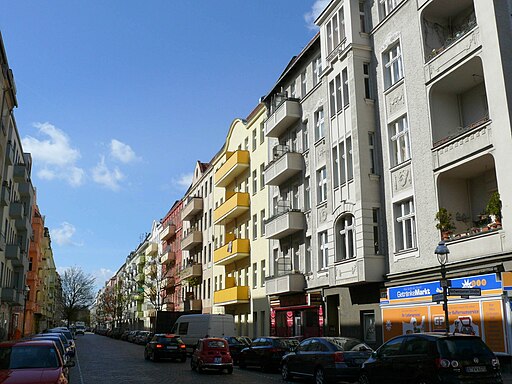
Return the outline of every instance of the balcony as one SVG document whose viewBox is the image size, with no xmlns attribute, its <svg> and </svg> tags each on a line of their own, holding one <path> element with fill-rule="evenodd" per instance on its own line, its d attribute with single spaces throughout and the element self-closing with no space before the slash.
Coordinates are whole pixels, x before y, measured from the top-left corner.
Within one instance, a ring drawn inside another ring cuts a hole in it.
<svg viewBox="0 0 512 384">
<path fill-rule="evenodd" d="M 279 186 L 296 174 L 304 170 L 304 161 L 302 155 L 299 153 L 290 151 L 288 146 L 278 145 L 273 148 L 273 161 L 271 161 L 265 169 L 264 178 L 266 185 L 270 185 Z"/>
<path fill-rule="evenodd" d="M 220 168 L 216 171 L 215 176 L 215 186 L 224 188 L 234 181 L 236 177 L 243 173 L 249 168 L 250 160 L 250 156 L 248 151 L 244 150 L 238 150 L 234 152 L 226 152 L 226 159 Z"/>
<path fill-rule="evenodd" d="M 145 251 L 145 255 L 148 256 L 153 256 L 157 254 L 158 252 L 158 244 L 156 243 L 149 243 Z"/>
<path fill-rule="evenodd" d="M 305 217 L 303 212 L 297 209 L 292 209 L 289 201 L 280 201 L 277 206 L 275 214 L 265 222 L 265 237 L 268 239 L 280 239 L 293 233 L 305 230 Z"/>
<path fill-rule="evenodd" d="M 17 244 L 7 244 L 6 246 L 5 255 L 6 259 L 11 260 L 14 265 L 14 261 L 19 261 L 21 256 L 20 246 Z"/>
<path fill-rule="evenodd" d="M 267 296 L 272 295 L 278 295 L 288 293 L 299 292 L 303 292 L 306 286 L 304 274 L 300 273 L 291 273 L 285 275 L 269 278 L 265 281 L 266 293 Z"/>
<path fill-rule="evenodd" d="M 183 280 L 189 279 L 195 277 L 202 277 L 202 264 L 197 263 L 197 264 L 190 265 L 184 268 L 180 273 L 180 278 Z"/>
<path fill-rule="evenodd" d="M 169 276 L 171 277 L 164 278 L 162 282 L 162 286 L 166 288 L 167 289 L 171 288 L 175 286 L 175 277 L 173 276 Z"/>
<path fill-rule="evenodd" d="M 146 259 L 145 256 L 146 255 L 140 255 L 138 260 L 137 264 L 141 265 L 145 264 Z"/>
<path fill-rule="evenodd" d="M 335 264 L 330 266 L 328 271 L 329 285 L 332 286 L 347 286 L 362 283 L 379 282 L 383 281 L 383 277 L 386 272 L 386 266 L 385 259 L 380 255 L 366 255 L 363 257 L 354 257 Z"/>
<path fill-rule="evenodd" d="M 22 305 L 22 303 L 18 303 L 18 299 L 20 295 L 19 296 L 16 290 L 17 289 L 5 287 L 1 288 L 1 301 L 12 305 L 19 304 L 17 305 Z"/>
<path fill-rule="evenodd" d="M 226 244 L 219 248 L 214 251 L 214 261 L 215 265 L 227 265 L 239 260 L 246 258 L 250 256 L 250 239 L 229 239 L 228 235 L 226 235 Z"/>
<path fill-rule="evenodd" d="M 167 224 L 160 234 L 160 239 L 163 241 L 167 241 L 167 240 L 172 238 L 175 236 L 176 226 L 175 224 L 171 223 Z"/>
<path fill-rule="evenodd" d="M 214 304 L 217 305 L 225 305 L 223 306 L 249 303 L 249 298 L 250 298 L 248 286 L 236 286 L 220 290 L 214 292 Z"/>
<path fill-rule="evenodd" d="M 9 215 L 11 219 L 21 219 L 24 215 L 24 205 L 20 202 L 12 202 L 9 207 Z"/>
<path fill-rule="evenodd" d="M 10 197 L 10 188 L 6 185 L 2 185 L 0 195 L 0 206 L 4 207 L 9 205 Z"/>
<path fill-rule="evenodd" d="M 14 161 L 14 150 L 12 145 L 10 141 L 9 141 L 7 145 L 6 154 L 5 161 L 6 159 L 6 165 L 13 165 Z"/>
<path fill-rule="evenodd" d="M 291 125 L 299 120 L 302 116 L 300 103 L 298 99 L 285 98 L 282 94 L 279 100 L 275 99 L 276 110 L 272 109 L 269 117 L 265 122 L 265 135 L 268 137 L 273 137 L 277 138 L 283 134 Z"/>
<path fill-rule="evenodd" d="M 145 275 L 144 273 L 140 273 L 136 275 L 136 282 L 141 283 L 143 283 L 145 279 Z"/>
<path fill-rule="evenodd" d="M 24 164 L 15 164 L 13 170 L 13 178 L 14 182 L 21 183 L 25 182 L 29 179 L 28 175 L 27 166 Z"/>
<path fill-rule="evenodd" d="M 29 197 L 31 200 L 34 194 L 34 193 L 32 185 L 30 182 L 23 182 L 18 185 L 18 192 L 20 196 L 25 198 L 28 197 Z"/>
<path fill-rule="evenodd" d="M 198 197 L 191 197 L 193 198 L 189 198 L 187 203 L 183 208 L 181 212 L 181 217 L 182 221 L 188 221 L 200 212 L 202 212 L 203 208 L 203 202 L 202 198 Z"/>
<path fill-rule="evenodd" d="M 15 226 L 19 233 L 20 232 L 26 232 L 32 229 L 31 221 L 29 216 L 28 215 L 21 218 L 16 219 L 15 222 Z"/>
<path fill-rule="evenodd" d="M 232 220 L 238 217 L 249 210 L 250 206 L 250 200 L 249 193 L 241 192 L 235 192 L 228 191 L 226 194 L 226 201 L 217 208 L 214 212 L 214 224 L 223 224 Z"/>
<path fill-rule="evenodd" d="M 160 262 L 167 265 L 172 264 L 176 259 L 176 255 L 174 251 L 168 249 L 165 252 L 161 257 Z"/>
<path fill-rule="evenodd" d="M 184 250 L 189 250 L 193 249 L 198 246 L 202 246 L 202 232 L 195 228 L 190 229 L 184 233 L 184 236 L 181 242 L 181 249 Z"/>
</svg>

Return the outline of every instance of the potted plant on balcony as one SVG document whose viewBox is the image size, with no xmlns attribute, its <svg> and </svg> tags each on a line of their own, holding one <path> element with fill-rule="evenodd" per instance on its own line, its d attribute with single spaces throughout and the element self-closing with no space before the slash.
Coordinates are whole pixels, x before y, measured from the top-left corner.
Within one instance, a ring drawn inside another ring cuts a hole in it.
<svg viewBox="0 0 512 384">
<path fill-rule="evenodd" d="M 438 223 L 436 224 L 436 228 L 441 231 L 441 235 L 443 240 L 448 240 L 454 229 L 456 228 L 453 222 L 451 213 L 445 208 L 442 206 L 436 214 L 435 219 Z"/>
<path fill-rule="evenodd" d="M 491 220 L 490 226 L 493 228 L 501 227 L 501 213 L 502 203 L 500 199 L 500 195 L 498 191 L 492 193 L 490 198 L 486 207 L 486 213 L 490 216 Z"/>
</svg>

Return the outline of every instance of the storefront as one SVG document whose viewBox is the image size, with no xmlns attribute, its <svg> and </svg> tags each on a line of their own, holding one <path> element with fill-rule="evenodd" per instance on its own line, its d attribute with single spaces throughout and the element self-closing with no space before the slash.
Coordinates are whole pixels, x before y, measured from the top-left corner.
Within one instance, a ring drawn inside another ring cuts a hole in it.
<svg viewBox="0 0 512 384">
<path fill-rule="evenodd" d="M 448 297 L 448 319 L 450 332 L 457 332 L 478 335 L 485 341 L 494 352 L 501 352 L 508 353 L 512 350 L 508 335 L 510 327 L 510 301 L 507 293 L 512 293 L 512 272 L 501 272 L 501 281 L 498 274 L 487 274 L 451 279 L 451 288 L 481 288 L 481 296 L 473 296 L 467 298 L 452 296 Z M 411 285 L 407 285 L 387 288 L 386 292 L 381 299 L 382 324 L 384 341 L 403 334 L 445 330 L 444 317 L 442 302 L 433 302 L 432 295 L 443 292 L 439 280 Z"/>
</svg>

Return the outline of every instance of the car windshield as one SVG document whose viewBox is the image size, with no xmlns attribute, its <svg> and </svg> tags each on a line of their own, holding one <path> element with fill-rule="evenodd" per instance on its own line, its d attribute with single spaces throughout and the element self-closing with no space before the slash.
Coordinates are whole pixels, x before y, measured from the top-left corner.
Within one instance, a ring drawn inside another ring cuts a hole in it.
<svg viewBox="0 0 512 384">
<path fill-rule="evenodd" d="M 59 363 L 56 349 L 50 346 L 16 346 L 14 347 L 0 347 L 0 369 L 12 369 L 35 368 L 59 368 Z"/>
<path fill-rule="evenodd" d="M 209 348 L 225 348 L 225 342 L 220 340 L 213 340 L 208 342 L 207 344 Z"/>
<path fill-rule="evenodd" d="M 157 336 L 156 340 L 158 343 L 169 344 L 181 344 L 184 342 L 178 337 L 171 337 L 161 336 Z"/>
<path fill-rule="evenodd" d="M 438 340 L 437 344 L 440 352 L 443 357 L 449 358 L 460 359 L 478 357 L 493 357 L 493 353 L 480 338 L 466 337 L 461 337 L 459 338 L 449 338 Z"/>
<path fill-rule="evenodd" d="M 356 339 L 334 338 L 328 338 L 327 340 L 331 343 L 335 345 L 339 350 L 346 351 L 372 351 L 372 349 L 368 346 L 360 341 Z"/>
<path fill-rule="evenodd" d="M 275 342 L 276 345 L 282 348 L 286 348 L 288 349 L 296 347 L 299 343 L 298 340 L 294 339 L 276 339 Z"/>
</svg>

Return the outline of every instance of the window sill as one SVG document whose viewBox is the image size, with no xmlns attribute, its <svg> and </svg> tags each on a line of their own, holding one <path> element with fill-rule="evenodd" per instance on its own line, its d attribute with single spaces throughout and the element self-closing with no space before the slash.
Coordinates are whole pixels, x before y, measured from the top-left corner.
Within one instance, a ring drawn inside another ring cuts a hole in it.
<svg viewBox="0 0 512 384">
<path fill-rule="evenodd" d="M 368 175 L 370 180 L 375 181 L 380 181 L 380 175 L 372 173 L 371 173 L 369 174 Z"/>
<path fill-rule="evenodd" d="M 405 78 L 404 76 L 398 80 L 394 83 L 390 85 L 385 89 L 383 93 L 385 96 L 390 93 L 404 83 L 404 78 Z"/>
<path fill-rule="evenodd" d="M 408 159 L 398 164 L 391 167 L 390 167 L 389 171 L 392 173 L 398 170 L 407 166 L 411 163 L 411 158 Z"/>
<path fill-rule="evenodd" d="M 365 103 L 367 104 L 374 105 L 375 103 L 375 99 L 369 98 L 364 98 Z"/>
<path fill-rule="evenodd" d="M 415 248 L 405 249 L 407 250 L 402 250 L 394 252 L 394 259 L 396 260 L 400 260 L 413 257 L 417 257 L 419 256 L 418 249 L 416 246 Z"/>
</svg>

